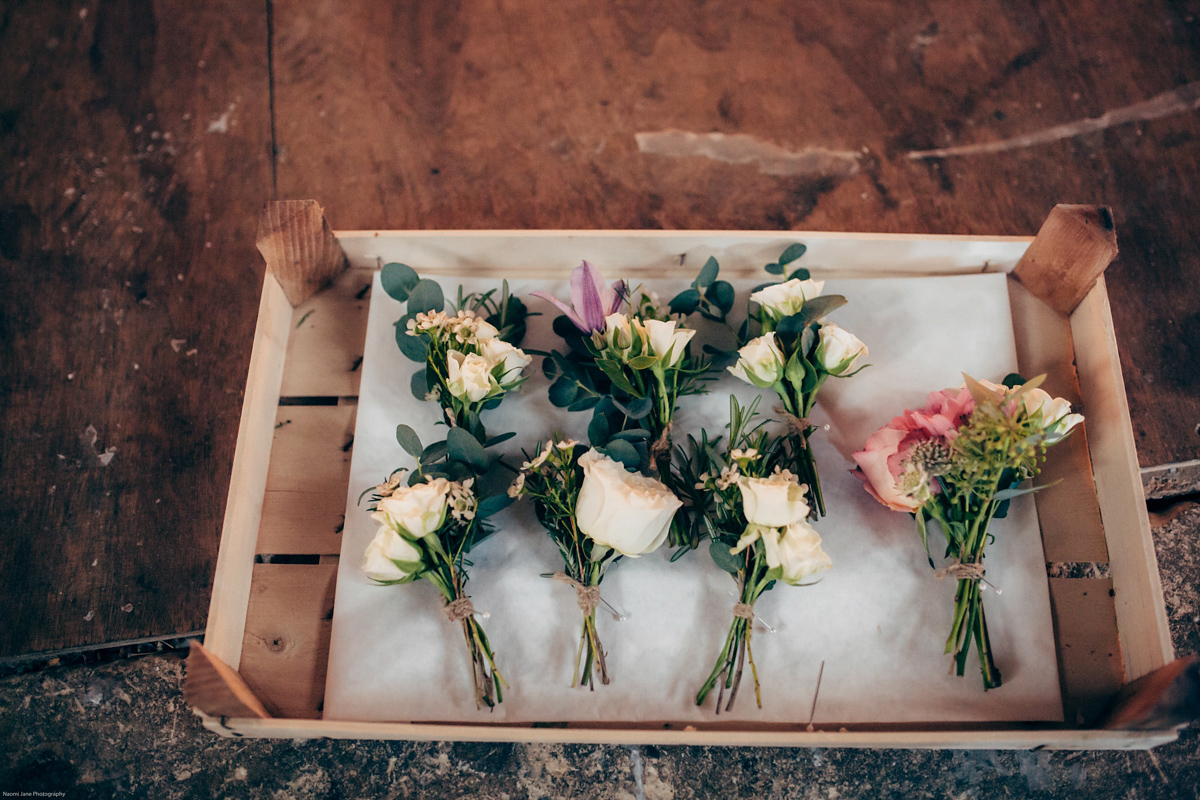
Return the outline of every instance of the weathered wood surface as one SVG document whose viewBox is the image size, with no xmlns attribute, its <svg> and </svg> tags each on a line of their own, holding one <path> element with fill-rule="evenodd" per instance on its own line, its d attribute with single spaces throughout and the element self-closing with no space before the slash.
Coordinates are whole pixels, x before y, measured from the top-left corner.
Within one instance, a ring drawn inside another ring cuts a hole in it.
<svg viewBox="0 0 1200 800">
<path fill-rule="evenodd" d="M 945 2 L 586 3 L 384 2 L 183 3 L 176 0 L 90 0 L 76 5 L 10 1 L 0 9 L 0 258 L 6 285 L 0 296 L 0 524 L 8 540 L 0 555 L 8 624 L 0 627 L 0 656 L 202 628 L 263 270 L 254 243 L 259 210 L 266 199 L 318 199 L 336 228 L 775 228 L 1033 235 L 1056 202 L 1111 205 L 1121 250 L 1107 274 L 1142 467 L 1200 462 L 1200 306 L 1196 264 L 1200 232 L 1191 219 L 1200 199 L 1200 10 L 1162 0 L 1117 3 Z M 1164 495 L 1200 485 L 1199 468 L 1157 476 Z M 79 441 L 90 424 L 98 434 L 93 445 Z M 965 145 L 966 154 L 921 153 Z M 97 456 L 117 447 L 106 467 Z"/>
<path fill-rule="evenodd" d="M 1196 264 L 1200 235 L 1192 214 L 1200 199 L 1200 46 L 1200 9 L 1163 2 L 1041 4 L 1032 2 L 824 2 L 601 4 L 583 2 L 311 3 L 275 2 L 274 66 L 279 196 L 320 198 L 337 228 L 766 228 L 1034 235 L 1056 202 L 1112 205 L 1122 253 L 1107 273 L 1143 467 L 1200 460 L 1200 289 Z M 1047 143 L 959 156 L 914 158 L 913 153 L 951 146 L 995 143 L 1172 94 L 1106 121 L 1133 120 L 1104 129 L 1084 124 L 1050 132 Z"/>
<path fill-rule="evenodd" d="M 0 346 L 0 605 L 0 656 L 195 631 L 204 627 L 263 270 L 254 242 L 259 210 L 272 190 L 265 7 L 237 2 L 114 1 L 99 3 L 6 2 L 0 8 Z"/>
</svg>

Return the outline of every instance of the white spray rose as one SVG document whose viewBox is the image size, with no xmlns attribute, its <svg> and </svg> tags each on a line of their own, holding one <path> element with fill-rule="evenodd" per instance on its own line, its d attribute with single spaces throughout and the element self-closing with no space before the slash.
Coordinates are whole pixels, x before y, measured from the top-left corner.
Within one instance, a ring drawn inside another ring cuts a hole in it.
<svg viewBox="0 0 1200 800">
<path fill-rule="evenodd" d="M 652 354 L 664 359 L 664 365 L 668 367 L 676 366 L 683 358 L 688 343 L 695 334 L 696 330 L 688 329 L 677 329 L 676 320 L 664 321 L 650 319 L 643 321 L 643 326 L 650 344 Z"/>
<path fill-rule="evenodd" d="M 370 579 L 383 582 L 402 580 L 417 571 L 422 561 L 422 554 L 415 546 L 387 525 L 382 525 L 365 551 L 362 569 Z M 408 569 L 403 568 L 395 562 L 402 562 Z"/>
<path fill-rule="evenodd" d="M 764 478 L 739 477 L 738 485 L 741 492 L 744 512 L 748 522 L 753 525 L 773 527 L 782 527 L 804 520 L 811 510 L 805 499 L 806 487 L 800 484 L 796 476 L 785 470 Z"/>
<path fill-rule="evenodd" d="M 1040 388 L 1035 387 L 1024 392 L 1022 398 L 1027 413 L 1031 416 L 1039 414 L 1042 423 L 1049 436 L 1049 441 L 1057 441 L 1083 420 L 1083 415 L 1070 413 L 1071 403 L 1064 398 L 1056 398 Z"/>
<path fill-rule="evenodd" d="M 585 476 L 576 505 L 575 516 L 579 529 L 596 542 L 628 556 L 634 557 L 654 551 L 666 540 L 673 515 L 681 504 L 678 498 L 659 481 L 626 471 L 621 464 L 595 450 L 590 450 L 578 459 Z"/>
<path fill-rule="evenodd" d="M 782 283 L 770 285 L 750 295 L 750 300 L 757 303 L 766 310 L 780 317 L 787 317 L 799 312 L 806 300 L 811 300 L 821 295 L 825 281 L 792 279 Z"/>
<path fill-rule="evenodd" d="M 494 369 L 495 365 L 503 364 L 500 381 L 503 385 L 519 380 L 521 371 L 532 362 L 532 358 L 520 349 L 499 338 L 487 338 L 480 343 L 480 348 L 484 357 L 492 363 Z"/>
<path fill-rule="evenodd" d="M 466 354 L 456 350 L 448 350 L 447 385 L 450 392 L 456 397 L 474 402 L 482 401 L 493 389 L 490 372 L 494 365 L 488 358 L 474 353 Z"/>
<path fill-rule="evenodd" d="M 492 325 L 482 318 L 477 318 L 473 326 L 473 334 L 475 338 L 481 342 L 494 339 L 498 337 L 499 331 Z"/>
<path fill-rule="evenodd" d="M 451 485 L 445 478 L 437 478 L 426 483 L 397 488 L 393 494 L 379 501 L 372 518 L 408 535 L 414 539 L 423 537 L 438 530 L 445 519 Z"/>
<path fill-rule="evenodd" d="M 736 378 L 761 388 L 768 388 L 781 379 L 784 368 L 784 355 L 776 343 L 774 332 L 770 332 L 749 342 L 738 351 L 739 357 L 737 363 L 728 369 Z"/>
<path fill-rule="evenodd" d="M 604 337 L 609 347 L 619 352 L 623 353 L 629 349 L 632 344 L 632 332 L 629 318 L 623 313 L 615 312 L 604 318 Z"/>
<path fill-rule="evenodd" d="M 852 371 L 859 360 L 870 355 L 867 346 L 853 334 L 833 323 L 823 323 L 819 330 L 819 339 L 816 351 L 817 357 L 823 368 L 832 375 L 839 376 Z"/>
<path fill-rule="evenodd" d="M 768 567 L 782 569 L 780 580 L 790 585 L 797 585 L 806 581 L 814 575 L 832 568 L 832 561 L 821 547 L 821 537 L 814 528 L 804 521 L 798 521 L 779 531 L 764 531 L 762 535 Z"/>
</svg>

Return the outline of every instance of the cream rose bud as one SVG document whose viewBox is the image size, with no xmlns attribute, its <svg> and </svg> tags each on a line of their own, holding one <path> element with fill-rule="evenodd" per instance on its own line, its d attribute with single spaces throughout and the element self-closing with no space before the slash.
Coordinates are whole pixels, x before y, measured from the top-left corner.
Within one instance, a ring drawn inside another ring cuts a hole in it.
<svg viewBox="0 0 1200 800">
<path fill-rule="evenodd" d="M 832 561 L 821 547 L 821 538 L 817 531 L 806 522 L 798 521 L 778 531 L 772 530 L 762 534 L 768 568 L 782 568 L 782 574 L 779 579 L 788 584 L 793 585 L 804 583 L 813 576 L 832 568 Z"/>
<path fill-rule="evenodd" d="M 616 312 L 605 317 L 604 337 L 609 347 L 621 352 L 627 351 L 632 344 L 632 332 L 629 318 L 623 313 Z"/>
<path fill-rule="evenodd" d="M 1064 398 L 1055 398 L 1043 390 L 1035 387 L 1023 393 L 1022 397 L 1027 413 L 1032 416 L 1039 413 L 1042 424 L 1049 435 L 1049 441 L 1056 441 L 1066 435 L 1070 430 L 1083 421 L 1083 415 L 1070 413 L 1071 403 Z"/>
<path fill-rule="evenodd" d="M 456 397 L 474 402 L 482 400 L 492 391 L 493 385 L 490 372 L 494 365 L 488 358 L 478 354 L 465 354 L 456 350 L 448 350 L 447 385 L 450 392 Z"/>
<path fill-rule="evenodd" d="M 772 527 L 782 527 L 804 520 L 811 510 L 805 499 L 806 487 L 800 485 L 797 478 L 786 470 L 764 478 L 748 478 L 742 475 L 737 482 L 742 495 L 743 509 L 749 524 Z"/>
<path fill-rule="evenodd" d="M 399 488 L 390 496 L 380 500 L 372 517 L 378 521 L 405 532 L 414 539 L 423 537 L 438 530 L 446 517 L 450 484 L 445 478 L 437 478 L 425 483 Z"/>
<path fill-rule="evenodd" d="M 769 285 L 750 295 L 750 300 L 757 303 L 765 309 L 781 317 L 790 316 L 800 311 L 805 301 L 818 297 L 823 289 L 824 281 L 792 279 L 782 283 Z"/>
<path fill-rule="evenodd" d="M 829 373 L 836 376 L 852 371 L 857 361 L 870 355 L 867 346 L 853 334 L 833 323 L 823 323 L 820 328 L 816 355 L 823 368 Z"/>
<path fill-rule="evenodd" d="M 683 359 L 687 345 L 697 331 L 690 329 L 679 329 L 675 320 L 665 321 L 649 319 L 644 321 L 643 325 L 650 343 L 652 354 L 665 359 L 664 364 L 669 367 L 675 366 Z"/>
<path fill-rule="evenodd" d="M 482 355 L 487 359 L 492 362 L 493 366 L 502 364 L 501 383 L 510 383 L 518 379 L 522 370 L 532 362 L 532 358 L 518 348 L 499 338 L 484 339 L 480 344 Z"/>
<path fill-rule="evenodd" d="M 784 356 L 776 343 L 775 332 L 770 332 L 749 342 L 738 351 L 739 357 L 735 365 L 727 369 L 737 378 L 760 388 L 769 388 L 781 379 L 784 368 Z"/>
<path fill-rule="evenodd" d="M 480 342 L 493 339 L 497 337 L 500 332 L 495 327 L 482 318 L 477 318 L 474 324 L 473 336 Z"/>
<path fill-rule="evenodd" d="M 631 558 L 656 550 L 666 540 L 672 518 L 681 504 L 680 500 L 659 481 L 626 471 L 621 464 L 593 449 L 581 456 L 578 462 L 584 471 L 584 480 L 580 490 L 575 510 L 575 518 L 580 531 L 596 542 Z"/>
<path fill-rule="evenodd" d="M 382 525 L 365 551 L 362 567 L 365 574 L 371 579 L 382 582 L 403 580 L 418 569 L 406 570 L 395 562 L 401 562 L 407 565 L 421 565 L 422 555 L 419 549 L 387 525 Z"/>
</svg>

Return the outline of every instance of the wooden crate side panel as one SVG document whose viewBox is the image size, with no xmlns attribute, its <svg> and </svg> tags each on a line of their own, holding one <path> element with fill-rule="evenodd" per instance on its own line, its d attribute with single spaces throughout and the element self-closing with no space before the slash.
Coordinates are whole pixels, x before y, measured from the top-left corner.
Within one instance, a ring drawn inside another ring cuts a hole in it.
<svg viewBox="0 0 1200 800">
<path fill-rule="evenodd" d="M 373 268 L 348 269 L 337 277 L 329 287 L 309 298 L 295 308 L 281 392 L 284 397 L 357 397 L 361 374 L 361 365 Z"/>
<path fill-rule="evenodd" d="M 336 564 L 259 564 L 254 566 L 253 584 L 249 600 L 240 671 L 242 678 L 273 716 L 289 719 L 313 719 L 319 717 L 324 692 L 337 568 Z"/>
<path fill-rule="evenodd" d="M 380 261 L 400 261 L 425 274 L 495 274 L 499 276 L 564 277 L 584 258 L 595 263 L 606 273 L 620 271 L 625 277 L 660 277 L 673 273 L 691 280 L 710 254 L 718 254 L 723 277 L 761 277 L 763 265 L 774 261 L 787 246 L 803 241 L 809 250 L 795 266 L 808 267 L 814 275 L 873 276 L 952 274 L 982 271 L 1005 272 L 1012 270 L 1032 240 L 1026 237 L 935 236 L 895 234 L 849 234 L 809 232 L 663 231 L 341 231 L 336 235 L 354 267 L 372 267 Z"/>
<path fill-rule="evenodd" d="M 934 749 L 1146 749 L 1177 740 L 1176 731 L 1129 731 L 1044 729 L 965 730 L 961 729 L 823 730 L 698 730 L 653 728 L 541 727 L 391 723 L 363 723 L 319 720 L 259 719 L 228 719 L 223 722 L 235 735 L 259 738 L 316 738 L 435 741 L 510 742 L 639 745 L 824 747 Z"/>
<path fill-rule="evenodd" d="M 1107 579 L 1077 579 L 1051 578 L 1050 583 L 1050 597 L 1056 635 L 1056 650 L 1064 694 L 1064 718 L 1068 724 L 1095 724 L 1107 709 L 1124 684 L 1124 673 L 1113 599 L 1112 582 Z"/>
<path fill-rule="evenodd" d="M 236 670 L 239 664 L 251 581 L 251 575 L 272 448 L 272 426 L 276 412 L 293 309 L 277 281 L 269 273 L 265 278 L 241 417 L 204 644 L 216 657 Z"/>
<path fill-rule="evenodd" d="M 1115 597 L 1115 606 L 1127 680 L 1133 680 L 1173 660 L 1173 650 L 1146 507 L 1106 288 L 1102 276 L 1071 316 L 1072 335 L 1076 344 L 1076 360 L 1085 416 L 1090 420 L 1087 429 L 1097 494 L 1106 533 Z"/>
<path fill-rule="evenodd" d="M 1047 487 L 1034 495 L 1047 562 L 1108 562 L 1108 553 L 1089 457 L 1085 426 L 1048 451 L 1043 470 L 1035 483 Z M 1081 401 L 1074 361 L 1075 355 L 1069 320 L 1032 295 L 1028 289 L 1014 279 L 1008 281 L 1019 367 L 1026 379 L 1042 374 L 1047 376 L 1042 388 L 1056 396 L 1064 397 L 1078 407 Z"/>
</svg>

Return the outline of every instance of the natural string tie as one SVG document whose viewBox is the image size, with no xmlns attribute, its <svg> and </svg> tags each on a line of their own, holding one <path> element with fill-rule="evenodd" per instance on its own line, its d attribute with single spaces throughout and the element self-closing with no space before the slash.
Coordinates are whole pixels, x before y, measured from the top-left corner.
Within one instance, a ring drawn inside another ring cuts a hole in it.
<svg viewBox="0 0 1200 800">
<path fill-rule="evenodd" d="M 578 605 L 583 612 L 585 616 L 590 616 L 595 610 L 601 601 L 600 588 L 596 586 L 589 586 L 582 583 L 562 572 L 556 572 L 552 579 L 568 584 L 576 590 Z"/>
</svg>

